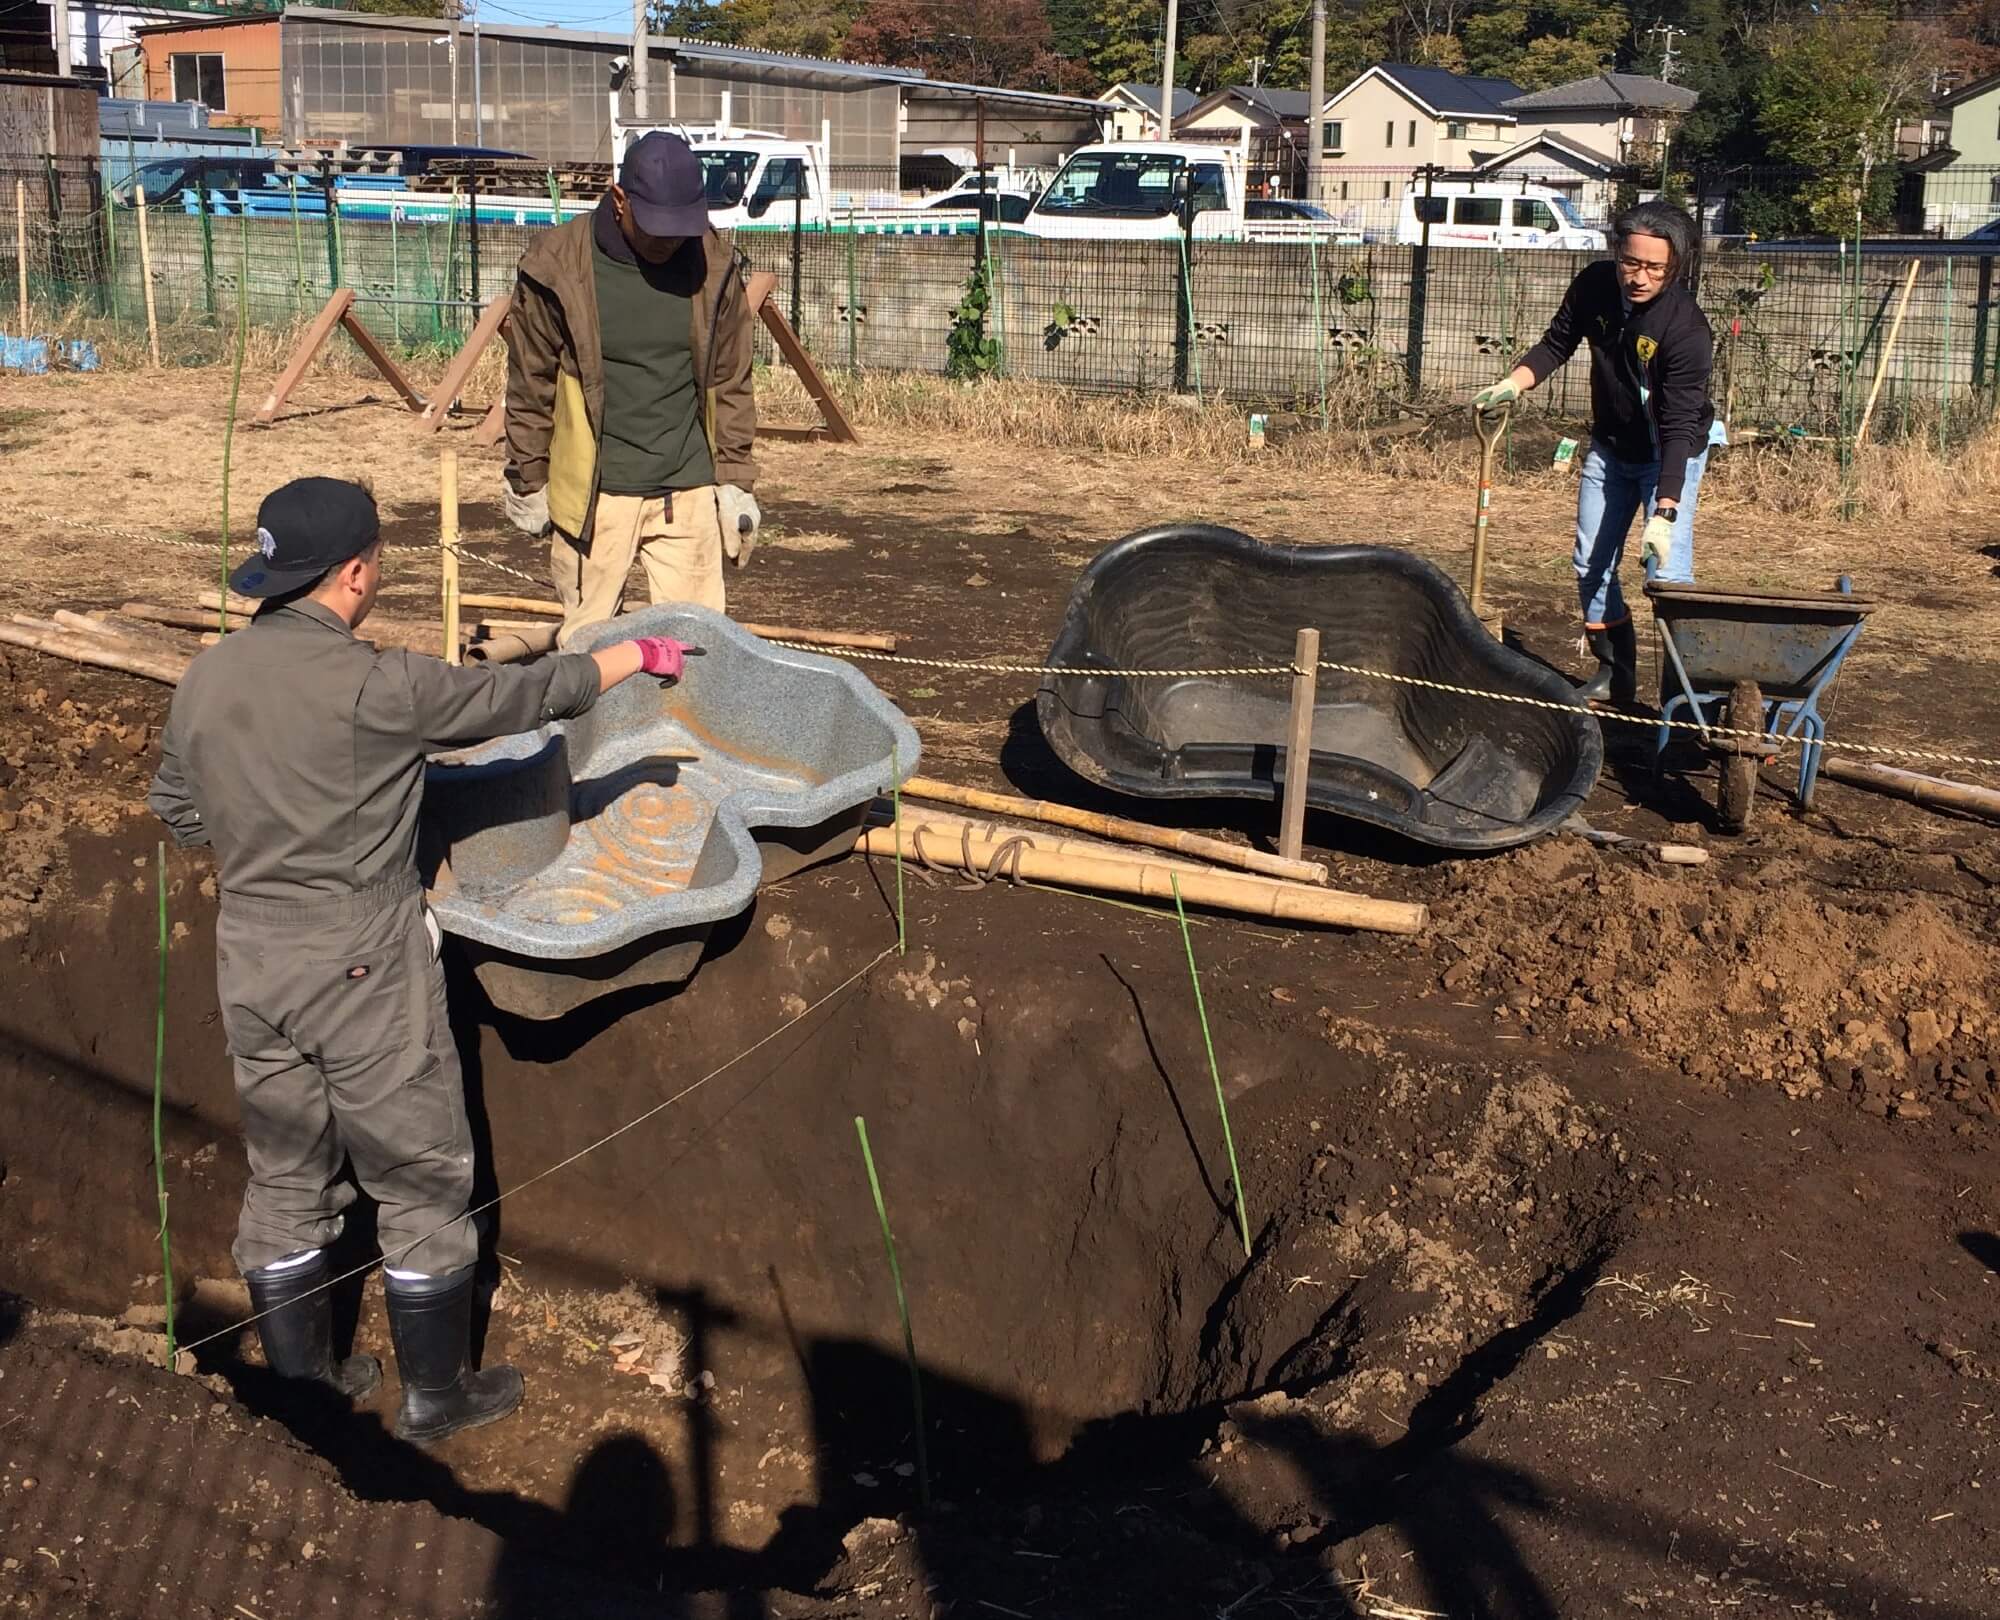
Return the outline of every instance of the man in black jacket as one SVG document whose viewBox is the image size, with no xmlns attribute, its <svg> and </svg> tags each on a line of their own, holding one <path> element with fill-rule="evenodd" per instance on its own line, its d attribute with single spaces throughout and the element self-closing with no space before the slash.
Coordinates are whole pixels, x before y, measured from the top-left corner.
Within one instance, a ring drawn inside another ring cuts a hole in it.
<svg viewBox="0 0 2000 1620">
<path fill-rule="evenodd" d="M 1580 690 L 1589 700 L 1632 704 L 1636 687 L 1636 637 L 1617 574 L 1633 516 L 1643 511 L 1642 558 L 1658 559 L 1660 579 L 1693 579 L 1693 525 L 1698 494 L 1716 421 L 1709 391 L 1713 360 L 1712 329 L 1687 285 L 1697 246 L 1695 223 L 1683 209 L 1655 201 L 1629 210 L 1614 225 L 1612 260 L 1591 265 L 1576 276 L 1544 337 L 1504 378 L 1475 397 L 1476 411 L 1501 411 L 1562 366 L 1585 339 L 1591 346 L 1592 440 L 1582 468 L 1574 562 L 1587 642 L 1600 668 Z"/>
</svg>

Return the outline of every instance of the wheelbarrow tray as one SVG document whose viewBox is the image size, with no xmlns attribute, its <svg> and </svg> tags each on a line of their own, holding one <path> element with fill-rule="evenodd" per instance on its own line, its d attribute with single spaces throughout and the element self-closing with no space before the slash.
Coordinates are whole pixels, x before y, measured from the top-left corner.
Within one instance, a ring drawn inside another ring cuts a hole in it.
<svg viewBox="0 0 2000 1620">
<path fill-rule="evenodd" d="M 1599 726 L 1562 676 L 1502 646 L 1481 627 L 1458 588 L 1435 566 L 1407 552 L 1384 546 L 1277 546 L 1219 527 L 1175 524 L 1128 536 L 1103 550 L 1080 574 L 1049 657 L 1051 665 L 1148 670 L 1290 667 L 1298 628 L 1318 627 L 1323 661 L 1540 701 L 1542 708 L 1322 669 L 1316 694 L 1307 803 L 1435 846 L 1464 852 L 1508 849 L 1552 831 L 1582 806 L 1603 763 Z M 1135 797 L 1276 799 L 1283 789 L 1291 683 L 1283 678 L 1166 674 L 1046 676 L 1036 701 L 1040 727 L 1057 756 L 1087 780 Z"/>
<path fill-rule="evenodd" d="M 1644 588 L 1657 620 L 1670 634 L 1690 683 L 1697 689 L 1725 690 L 1740 681 L 1756 681 L 1766 699 L 1796 700 L 1812 693 L 1839 657 L 1850 632 L 1864 620 L 1875 604 L 1869 599 L 1841 592 L 1774 592 L 1706 590 L 1692 584 L 1649 581 Z"/>
<path fill-rule="evenodd" d="M 494 1003 L 526 1017 L 552 1017 L 614 989 L 677 982 L 694 972 L 712 926 L 748 908 L 760 885 L 851 847 L 869 806 L 892 777 L 915 771 L 921 747 L 911 724 L 857 669 L 841 660 L 772 646 L 721 615 L 691 606 L 656 606 L 591 629 L 572 648 L 578 652 L 636 636 L 669 636 L 705 648 L 677 686 L 640 674 L 608 694 L 587 715 L 433 758 L 427 770 L 420 853 L 434 911 L 445 929 L 459 938 Z"/>
</svg>

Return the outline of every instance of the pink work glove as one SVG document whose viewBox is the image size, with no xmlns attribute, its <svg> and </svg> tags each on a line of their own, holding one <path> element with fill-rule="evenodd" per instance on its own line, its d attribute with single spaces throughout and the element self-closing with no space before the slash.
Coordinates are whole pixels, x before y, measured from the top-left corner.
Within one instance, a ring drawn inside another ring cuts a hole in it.
<svg viewBox="0 0 2000 1620">
<path fill-rule="evenodd" d="M 683 675 L 685 656 L 691 649 L 690 645 L 666 637 L 644 637 L 633 640 L 641 655 L 641 668 L 644 673 L 676 681 Z"/>
</svg>

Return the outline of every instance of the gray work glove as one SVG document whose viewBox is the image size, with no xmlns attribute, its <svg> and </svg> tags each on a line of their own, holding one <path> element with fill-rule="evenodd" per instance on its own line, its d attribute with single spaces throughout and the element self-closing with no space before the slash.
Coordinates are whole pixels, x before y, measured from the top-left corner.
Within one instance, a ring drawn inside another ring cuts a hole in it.
<svg viewBox="0 0 2000 1620">
<path fill-rule="evenodd" d="M 504 505 L 508 519 L 518 530 L 532 537 L 539 537 L 548 531 L 551 522 L 546 488 L 525 494 L 517 492 L 510 481 L 503 478 Z"/>
<path fill-rule="evenodd" d="M 759 505 L 751 493 L 734 484 L 723 484 L 717 490 L 718 516 L 725 555 L 739 567 L 747 566 L 755 548 L 761 517 Z"/>
<path fill-rule="evenodd" d="M 1491 415 L 1511 407 L 1520 397 L 1521 389 L 1512 379 L 1511 374 L 1477 393 L 1472 402 L 1474 413 L 1481 415 Z"/>
</svg>

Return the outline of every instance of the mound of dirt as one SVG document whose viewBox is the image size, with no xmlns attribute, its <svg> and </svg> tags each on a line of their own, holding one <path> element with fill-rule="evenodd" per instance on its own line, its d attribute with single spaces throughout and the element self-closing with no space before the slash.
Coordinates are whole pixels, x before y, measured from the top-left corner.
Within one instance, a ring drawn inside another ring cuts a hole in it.
<svg viewBox="0 0 2000 1620">
<path fill-rule="evenodd" d="M 1985 882 L 1942 855 L 1881 859 L 1843 885 L 1789 857 L 1770 858 L 1732 877 L 1650 865 L 1568 841 L 1548 841 L 1504 862 L 1472 869 L 1435 911 L 1445 993 L 1492 1001 L 1495 1023 L 1530 1033 L 1558 1033 L 1571 1042 L 1631 1045 L 1703 1082 L 1743 1080 L 1778 1083 L 1797 1098 L 1831 1087 L 1879 1114 L 1922 1119 L 1939 1096 L 1965 1105 L 1984 1119 L 2000 1118 L 2000 966 L 1983 937 L 1992 927 Z"/>
</svg>

